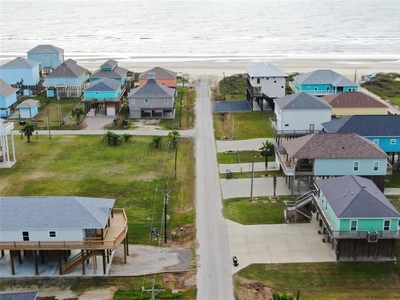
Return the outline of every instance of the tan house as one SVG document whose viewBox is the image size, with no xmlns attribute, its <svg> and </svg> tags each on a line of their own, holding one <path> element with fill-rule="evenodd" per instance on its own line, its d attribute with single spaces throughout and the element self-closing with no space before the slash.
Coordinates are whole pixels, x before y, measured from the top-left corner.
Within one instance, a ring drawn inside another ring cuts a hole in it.
<svg viewBox="0 0 400 300">
<path fill-rule="evenodd" d="M 356 115 L 388 115 L 388 107 L 383 103 L 378 100 L 367 95 L 361 92 L 346 92 L 348 93 L 343 93 L 327 95 L 322 98 L 333 108 L 332 113 L 334 115 L 337 117 L 342 117 Z"/>
<path fill-rule="evenodd" d="M 140 86 L 141 86 L 147 82 L 149 75 L 149 73 L 154 73 L 156 78 L 158 82 L 168 87 L 172 88 L 176 88 L 177 82 L 177 73 L 167 69 L 160 67 L 156 67 L 154 68 L 144 72 L 139 75 L 139 82 Z"/>
</svg>

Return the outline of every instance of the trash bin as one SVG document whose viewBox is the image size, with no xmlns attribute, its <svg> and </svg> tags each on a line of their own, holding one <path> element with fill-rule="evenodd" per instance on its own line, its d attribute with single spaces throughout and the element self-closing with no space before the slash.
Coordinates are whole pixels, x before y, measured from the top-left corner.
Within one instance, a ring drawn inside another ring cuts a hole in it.
<svg viewBox="0 0 400 300">
<path fill-rule="evenodd" d="M 123 126 L 127 126 L 128 124 L 128 120 L 123 120 L 122 123 Z"/>
<path fill-rule="evenodd" d="M 26 125 L 26 121 L 24 120 L 20 120 L 19 123 L 19 125 Z"/>
<path fill-rule="evenodd" d="M 231 179 L 232 178 L 232 174 L 231 170 L 227 169 L 229 170 L 226 170 L 226 179 Z"/>
</svg>

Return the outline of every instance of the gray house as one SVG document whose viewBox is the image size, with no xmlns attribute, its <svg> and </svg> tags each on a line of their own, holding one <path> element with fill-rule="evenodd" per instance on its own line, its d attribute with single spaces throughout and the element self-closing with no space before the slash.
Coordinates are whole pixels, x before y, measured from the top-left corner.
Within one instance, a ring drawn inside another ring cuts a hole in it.
<svg viewBox="0 0 400 300">
<path fill-rule="evenodd" d="M 167 87 L 156 80 L 155 73 L 149 73 L 147 82 L 139 87 L 131 91 L 128 96 L 128 106 L 130 118 L 174 118 L 174 103 L 175 89 Z"/>
</svg>

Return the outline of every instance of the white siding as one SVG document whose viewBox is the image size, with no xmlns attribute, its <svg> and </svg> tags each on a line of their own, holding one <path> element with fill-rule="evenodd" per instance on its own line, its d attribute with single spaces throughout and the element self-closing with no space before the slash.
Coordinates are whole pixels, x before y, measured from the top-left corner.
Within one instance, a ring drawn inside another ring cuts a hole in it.
<svg viewBox="0 0 400 300">
<path fill-rule="evenodd" d="M 83 241 L 83 236 L 82 229 L 37 229 L 33 230 L 25 229 L 19 230 L 0 230 L 0 241 L 23 241 L 22 234 L 23 231 L 29 231 L 29 241 Z M 50 237 L 49 234 L 50 231 L 56 231 L 56 237 Z"/>
<path fill-rule="evenodd" d="M 322 123 L 327 122 L 331 120 L 331 109 L 324 110 L 318 109 L 320 110 L 282 110 L 282 118 L 280 124 L 277 123 L 278 129 L 281 130 L 307 130 L 310 128 L 310 124 L 314 124 L 314 130 L 317 131 L 322 129 Z M 285 126 L 285 124 L 289 124 L 289 126 Z"/>
<path fill-rule="evenodd" d="M 261 86 L 262 88 L 262 93 L 263 93 L 269 97 L 272 98 L 282 97 L 285 96 L 285 87 L 286 81 L 285 77 L 261 77 L 260 80 L 260 84 L 257 84 L 257 77 L 250 77 L 250 82 L 253 87 L 257 87 Z"/>
</svg>

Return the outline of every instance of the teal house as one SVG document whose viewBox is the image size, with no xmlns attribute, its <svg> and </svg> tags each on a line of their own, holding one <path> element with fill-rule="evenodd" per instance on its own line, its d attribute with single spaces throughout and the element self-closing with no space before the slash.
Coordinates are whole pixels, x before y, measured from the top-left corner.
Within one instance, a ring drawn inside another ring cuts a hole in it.
<svg viewBox="0 0 400 300">
<path fill-rule="evenodd" d="M 121 83 L 119 80 L 112 79 L 108 78 L 105 78 L 91 82 L 86 88 L 83 93 L 86 112 L 90 112 L 93 108 L 97 112 L 104 109 L 104 114 L 108 116 L 114 116 L 118 113 L 122 106 L 123 94 Z"/>
<path fill-rule="evenodd" d="M 358 85 L 342 75 L 335 72 L 331 70 L 317 70 L 299 75 L 293 77 L 293 81 L 289 83 L 290 86 L 295 93 L 301 92 L 305 92 L 311 94 L 319 96 L 323 96 L 327 95 L 340 93 L 345 92 L 356 92 L 358 89 Z"/>
<path fill-rule="evenodd" d="M 317 210 L 317 219 L 321 228 L 321 233 L 327 234 L 328 240 L 332 245 L 332 250 L 337 260 L 395 260 L 395 252 L 396 240 L 400 239 L 400 214 L 374 183 L 368 179 L 352 175 L 321 180 L 317 180 L 318 194 L 314 199 L 314 203 Z"/>
<path fill-rule="evenodd" d="M 118 66 L 118 62 L 114 60 L 110 59 L 104 63 L 100 66 L 100 69 L 96 70 L 90 77 L 90 82 L 105 78 L 113 79 L 119 81 L 123 87 L 126 83 L 127 78 L 128 70 L 124 68 Z"/>
<path fill-rule="evenodd" d="M 18 90 L 18 89 L 12 87 L 7 83 L 4 80 L 0 79 L 0 117 L 2 118 L 6 118 L 10 116 L 11 114 L 11 107 L 17 102 L 17 98 L 16 94 Z"/>
<path fill-rule="evenodd" d="M 55 46 L 51 45 L 38 45 L 32 49 L 27 52 L 28 59 L 34 60 L 40 62 L 41 69 L 45 71 L 46 74 L 59 66 L 64 62 L 64 50 Z"/>
</svg>

